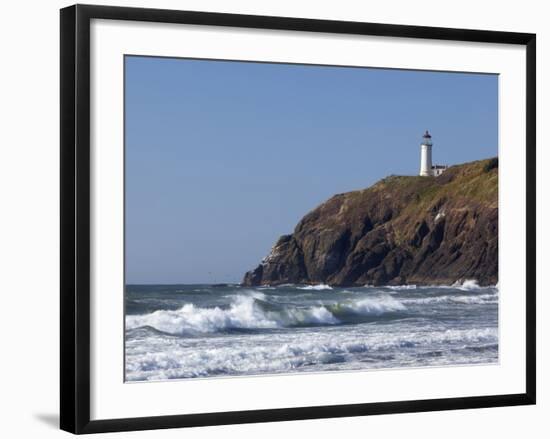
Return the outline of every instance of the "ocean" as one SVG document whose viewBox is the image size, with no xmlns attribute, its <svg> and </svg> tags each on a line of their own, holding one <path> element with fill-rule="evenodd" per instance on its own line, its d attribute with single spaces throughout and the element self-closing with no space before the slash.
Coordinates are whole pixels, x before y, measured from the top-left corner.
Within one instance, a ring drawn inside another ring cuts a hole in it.
<svg viewBox="0 0 550 439">
<path fill-rule="evenodd" d="M 273 287 L 246 287 L 238 285 L 127 285 L 125 301 L 125 376 L 127 381 L 141 381 L 290 373 L 304 373 L 391 368 L 403 368 L 498 363 L 498 287 L 480 287 L 473 281 L 467 281 L 460 285 L 446 286 L 413 286 L 338 288 L 325 285 L 288 285 Z"/>
</svg>

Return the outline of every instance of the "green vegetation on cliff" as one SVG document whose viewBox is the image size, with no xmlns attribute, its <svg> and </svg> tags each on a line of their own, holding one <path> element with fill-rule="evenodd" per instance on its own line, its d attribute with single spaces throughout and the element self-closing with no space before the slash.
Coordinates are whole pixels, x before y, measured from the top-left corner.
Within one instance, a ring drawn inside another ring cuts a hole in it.
<svg viewBox="0 0 550 439">
<path fill-rule="evenodd" d="M 295 283 L 324 283 L 347 286 L 371 284 L 448 284 L 467 279 L 475 279 L 481 284 L 496 284 L 498 280 L 498 159 L 494 158 L 453 166 L 438 177 L 400 176 L 389 176 L 367 189 L 335 195 L 305 216 L 297 225 L 293 234 L 282 236 L 273 247 L 270 253 L 257 268 L 245 274 L 243 283 L 247 285 Z"/>
</svg>

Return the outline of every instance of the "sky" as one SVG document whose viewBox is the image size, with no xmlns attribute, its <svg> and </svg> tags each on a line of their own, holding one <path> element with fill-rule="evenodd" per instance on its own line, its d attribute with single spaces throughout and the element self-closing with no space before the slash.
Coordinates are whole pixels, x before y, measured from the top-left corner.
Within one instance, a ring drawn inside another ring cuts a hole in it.
<svg viewBox="0 0 550 439">
<path fill-rule="evenodd" d="M 280 235 L 291 233 L 299 220 L 308 212 L 334 194 L 368 187 L 386 175 L 418 175 L 420 163 L 420 142 L 426 128 L 433 135 L 433 164 L 455 164 L 496 156 L 498 151 L 498 76 L 494 75 L 205 60 L 125 56 L 125 242 L 126 284 L 179 284 L 240 282 L 246 271 L 256 267 Z"/>
</svg>

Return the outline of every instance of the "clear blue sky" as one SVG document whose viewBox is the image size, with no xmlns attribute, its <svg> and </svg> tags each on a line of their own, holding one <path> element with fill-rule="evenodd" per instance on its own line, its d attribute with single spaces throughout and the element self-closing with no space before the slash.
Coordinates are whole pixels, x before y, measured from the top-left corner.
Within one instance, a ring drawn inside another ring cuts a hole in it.
<svg viewBox="0 0 550 439">
<path fill-rule="evenodd" d="M 421 135 L 427 128 L 433 134 L 433 163 L 452 164 L 496 156 L 498 148 L 498 76 L 492 75 L 194 60 L 142 57 L 126 57 L 125 89 L 126 159 L 126 283 L 216 283 L 240 281 L 245 271 L 255 267 L 280 235 L 290 233 L 303 215 L 334 194 L 367 187 L 388 174 L 415 175 L 419 169 Z"/>
</svg>

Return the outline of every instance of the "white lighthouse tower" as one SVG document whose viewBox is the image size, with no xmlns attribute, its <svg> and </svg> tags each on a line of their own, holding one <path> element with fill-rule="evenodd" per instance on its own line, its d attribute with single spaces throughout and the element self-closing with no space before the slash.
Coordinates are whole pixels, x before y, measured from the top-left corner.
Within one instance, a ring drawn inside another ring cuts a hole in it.
<svg viewBox="0 0 550 439">
<path fill-rule="evenodd" d="M 446 170 L 448 169 L 448 165 L 432 165 L 432 138 L 427 129 L 426 131 L 421 144 L 421 155 L 420 176 L 434 176 L 436 177 L 440 175 Z"/>
<path fill-rule="evenodd" d="M 419 176 L 433 176 L 432 165 L 432 141 L 431 136 L 427 129 L 424 135 L 423 134 L 423 139 L 421 145 L 421 160 L 420 171 Z"/>
</svg>

